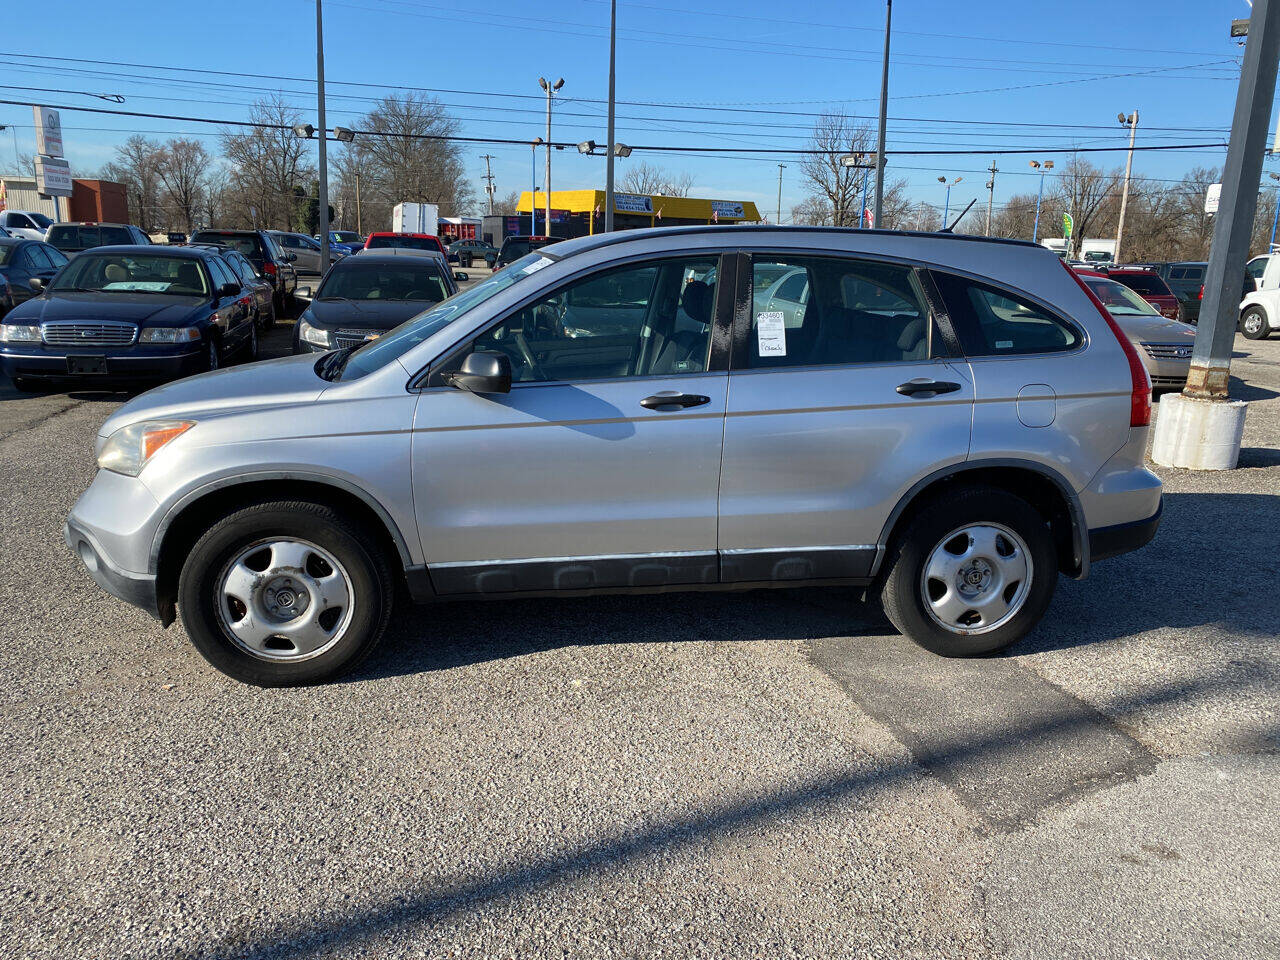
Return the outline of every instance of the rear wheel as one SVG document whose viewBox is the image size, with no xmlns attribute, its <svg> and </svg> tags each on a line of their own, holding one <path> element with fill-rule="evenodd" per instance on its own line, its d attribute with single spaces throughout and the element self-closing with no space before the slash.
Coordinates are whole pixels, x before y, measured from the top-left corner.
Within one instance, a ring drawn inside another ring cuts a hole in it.
<svg viewBox="0 0 1280 960">
<path fill-rule="evenodd" d="M 1250 307 L 1243 312 L 1240 322 L 1240 330 L 1247 339 L 1258 340 L 1268 338 L 1270 331 L 1265 313 L 1259 307 Z"/>
<path fill-rule="evenodd" d="M 276 501 L 253 504 L 220 519 L 197 541 L 184 564 L 179 581 L 179 608 L 184 626 L 200 654 L 217 669 L 238 680 L 260 686 L 289 686 L 320 682 L 350 670 L 372 651 L 384 632 L 392 608 L 391 578 L 386 559 L 369 533 L 326 505 L 302 501 Z"/>
<path fill-rule="evenodd" d="M 930 651 L 950 658 L 994 653 L 1018 641 L 1037 624 L 1052 598 L 1057 578 L 1056 554 L 1050 530 L 1041 514 L 1022 498 L 999 489 L 976 487 L 945 493 L 923 509 L 891 546 L 881 594 L 886 615 L 903 634 Z"/>
</svg>

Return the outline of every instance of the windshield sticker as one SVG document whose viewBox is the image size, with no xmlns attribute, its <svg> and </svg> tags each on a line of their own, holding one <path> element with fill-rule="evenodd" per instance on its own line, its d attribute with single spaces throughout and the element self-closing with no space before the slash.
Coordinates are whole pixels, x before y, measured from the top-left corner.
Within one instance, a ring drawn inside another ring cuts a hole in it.
<svg viewBox="0 0 1280 960">
<path fill-rule="evenodd" d="M 758 341 L 758 353 L 759 357 L 774 356 L 786 356 L 786 331 L 784 319 L 784 315 L 781 311 L 759 312 L 756 317 Z"/>
<path fill-rule="evenodd" d="M 165 292 L 172 285 L 172 281 L 116 281 L 107 283 L 101 290 L 108 291 L 128 291 Z"/>
</svg>

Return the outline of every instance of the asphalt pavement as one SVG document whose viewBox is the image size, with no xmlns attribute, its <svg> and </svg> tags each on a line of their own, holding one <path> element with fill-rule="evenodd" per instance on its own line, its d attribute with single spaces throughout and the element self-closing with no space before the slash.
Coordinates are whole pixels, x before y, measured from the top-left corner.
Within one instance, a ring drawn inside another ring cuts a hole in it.
<svg viewBox="0 0 1280 960">
<path fill-rule="evenodd" d="M 1097 564 L 1086 582 L 1062 581 L 1044 624 L 1007 656 L 972 662 L 934 659 L 892 633 L 878 608 L 841 589 L 445 604 L 397 611 L 388 640 L 358 674 L 326 687 L 263 691 L 233 683 L 205 666 L 177 626 L 168 631 L 97 589 L 62 544 L 61 522 L 93 474 L 92 437 L 121 394 L 20 395 L 0 383 L 0 659 L 0 956 L 241 958 L 519 956 L 772 957 L 1247 958 L 1280 956 L 1280 787 L 1277 632 L 1280 621 L 1280 343 L 1238 341 L 1232 391 L 1249 402 L 1241 470 L 1211 474 L 1159 469 L 1168 490 L 1160 535 L 1143 551 Z M 267 356 L 288 351 L 286 327 L 266 339 Z"/>
</svg>

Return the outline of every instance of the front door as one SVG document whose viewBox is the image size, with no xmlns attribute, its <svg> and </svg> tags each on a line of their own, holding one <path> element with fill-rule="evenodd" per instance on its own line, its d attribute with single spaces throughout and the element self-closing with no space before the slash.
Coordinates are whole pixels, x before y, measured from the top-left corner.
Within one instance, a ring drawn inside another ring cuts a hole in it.
<svg viewBox="0 0 1280 960">
<path fill-rule="evenodd" d="M 727 380 L 727 347 L 733 290 L 718 290 L 719 254 L 698 254 L 633 262 L 571 280 L 497 321 L 448 360 L 419 397 L 412 446 L 415 507 L 432 582 L 437 593 L 509 592 L 713 582 L 717 579 L 716 509 Z M 443 376 L 473 350 L 504 354 L 510 361 L 514 380 L 509 394 L 477 395 L 446 385 Z"/>
<path fill-rule="evenodd" d="M 752 257 L 750 315 L 739 316 L 726 420 L 719 528 L 724 580 L 741 582 L 865 577 L 871 573 L 884 524 L 901 497 L 915 482 L 939 467 L 965 460 L 969 447 L 974 391 L 969 365 L 946 347 L 924 293 L 927 280 L 911 267 L 872 259 L 759 254 Z"/>
</svg>

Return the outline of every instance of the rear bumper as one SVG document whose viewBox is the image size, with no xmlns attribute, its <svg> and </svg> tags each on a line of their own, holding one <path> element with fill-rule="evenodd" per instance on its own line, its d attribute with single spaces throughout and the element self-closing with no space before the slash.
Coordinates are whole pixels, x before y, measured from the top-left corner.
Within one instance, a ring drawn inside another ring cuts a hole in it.
<svg viewBox="0 0 1280 960">
<path fill-rule="evenodd" d="M 1153 515 L 1146 519 L 1089 530 L 1090 557 L 1092 561 L 1105 559 L 1136 550 L 1148 544 L 1155 536 L 1162 516 L 1163 500 Z"/>
</svg>

